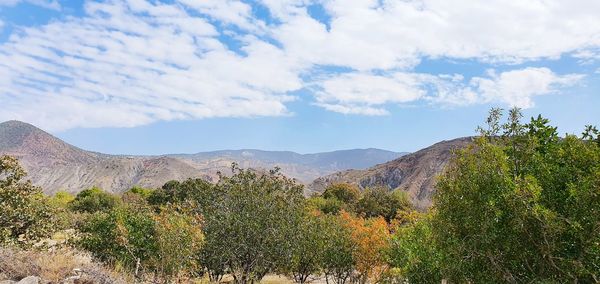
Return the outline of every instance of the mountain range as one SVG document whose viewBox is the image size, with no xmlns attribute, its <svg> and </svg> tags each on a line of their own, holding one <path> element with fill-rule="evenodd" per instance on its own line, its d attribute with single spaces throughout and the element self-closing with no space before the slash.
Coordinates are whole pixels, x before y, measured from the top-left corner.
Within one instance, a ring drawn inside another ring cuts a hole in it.
<svg viewBox="0 0 600 284">
<path fill-rule="evenodd" d="M 336 183 L 349 183 L 357 185 L 362 189 L 382 186 L 394 190 L 403 190 L 407 192 L 413 204 L 420 209 L 425 209 L 431 205 L 431 197 L 435 190 L 434 186 L 436 178 L 443 170 L 452 156 L 452 151 L 464 147 L 472 141 L 473 137 L 464 137 L 456 139 L 437 143 L 431 146 L 410 154 L 404 155 L 398 158 L 385 163 L 374 166 L 367 169 L 359 170 L 354 169 L 337 172 L 333 174 L 318 178 L 307 186 L 308 190 L 315 192 L 322 192 L 328 185 Z"/>
<path fill-rule="evenodd" d="M 0 153 L 16 156 L 27 171 L 33 183 L 43 188 L 45 192 L 51 194 L 61 189 L 71 192 L 76 192 L 95 185 L 112 192 L 122 192 L 135 185 L 153 188 L 159 187 L 167 181 L 198 177 L 214 182 L 219 171 L 226 173 L 234 161 L 244 168 L 270 169 L 276 166 L 280 168 L 282 173 L 307 185 L 318 177 L 349 169 L 365 169 L 371 166 L 395 159 L 405 154 L 377 149 L 355 149 L 312 154 L 300 154 L 288 151 L 232 150 L 217 151 L 192 154 L 177 154 L 154 156 L 111 155 L 88 151 L 73 146 L 30 124 L 14 120 L 0 123 Z"/>
</svg>

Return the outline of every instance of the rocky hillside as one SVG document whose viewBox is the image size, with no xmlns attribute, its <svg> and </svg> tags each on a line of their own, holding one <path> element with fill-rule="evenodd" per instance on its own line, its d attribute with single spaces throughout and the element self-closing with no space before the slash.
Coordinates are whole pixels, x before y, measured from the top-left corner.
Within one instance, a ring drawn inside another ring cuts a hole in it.
<svg viewBox="0 0 600 284">
<path fill-rule="evenodd" d="M 274 152 L 254 150 L 222 151 L 201 153 L 157 156 L 134 156 L 110 155 L 86 151 L 66 143 L 46 132 L 32 125 L 18 121 L 0 122 L 0 154 L 8 154 L 18 157 L 28 172 L 33 183 L 40 186 L 49 194 L 61 189 L 74 192 L 93 186 L 98 186 L 111 192 L 121 192 L 135 185 L 147 187 L 158 187 L 170 180 L 180 180 L 192 177 L 199 177 L 214 181 L 217 171 L 227 172 L 233 161 L 245 168 L 268 169 L 279 166 L 283 173 L 304 183 L 308 183 L 318 177 L 351 168 L 360 169 L 397 158 L 403 154 L 376 149 L 362 149 L 303 155 L 292 152 Z"/>
<path fill-rule="evenodd" d="M 289 151 L 266 151 L 249 149 L 241 150 L 230 150 L 207 152 L 192 154 L 168 155 L 170 157 L 175 157 L 191 161 L 199 165 L 205 169 L 227 171 L 233 160 L 244 168 L 270 169 L 275 165 L 281 168 L 283 173 L 304 183 L 308 183 L 312 181 L 317 177 L 345 169 L 365 169 L 376 164 L 392 160 L 406 153 L 400 153 L 371 148 L 369 149 L 363 149 L 343 150 L 330 152 L 311 154 L 301 154 Z"/>
<path fill-rule="evenodd" d="M 329 185 L 333 183 L 345 182 L 355 184 L 362 188 L 380 186 L 407 191 L 415 206 L 421 209 L 429 207 L 431 203 L 431 196 L 434 191 L 435 178 L 441 173 L 451 156 L 452 150 L 463 147 L 473 140 L 469 136 L 448 141 L 443 141 L 414 153 L 406 155 L 394 160 L 363 170 L 348 170 L 339 172 L 319 178 L 314 181 L 307 188 L 312 192 L 321 192 Z"/>
<path fill-rule="evenodd" d="M 92 186 L 98 186 L 107 190 L 115 192 L 123 191 L 134 185 L 157 187 L 172 179 L 184 179 L 190 177 L 203 177 L 209 180 L 210 176 L 185 161 L 168 157 L 157 157 L 115 156 L 86 151 L 70 145 L 32 125 L 17 121 L 0 122 L 0 154 L 6 154 L 16 156 L 29 173 L 28 177 L 35 184 L 42 187 L 48 194 L 63 189 L 73 193 Z"/>
</svg>

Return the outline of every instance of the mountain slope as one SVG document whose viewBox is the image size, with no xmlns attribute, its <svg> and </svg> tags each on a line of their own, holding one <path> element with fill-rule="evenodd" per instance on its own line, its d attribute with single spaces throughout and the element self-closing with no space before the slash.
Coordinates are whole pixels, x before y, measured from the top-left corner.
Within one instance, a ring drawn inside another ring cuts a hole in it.
<svg viewBox="0 0 600 284">
<path fill-rule="evenodd" d="M 16 156 L 28 172 L 33 183 L 42 187 L 46 193 L 53 193 L 60 189 L 75 192 L 95 185 L 112 192 L 121 192 L 135 185 L 147 187 L 158 187 L 170 180 L 181 180 L 193 177 L 199 177 L 214 181 L 219 170 L 227 174 L 232 162 L 236 162 L 243 168 L 270 169 L 276 166 L 280 167 L 283 173 L 302 182 L 307 183 L 320 176 L 351 168 L 359 169 L 397 158 L 401 153 L 372 149 L 359 149 L 304 155 L 292 152 L 275 152 L 255 150 L 240 150 L 158 156 L 134 156 L 110 155 L 86 151 L 68 144 L 32 125 L 18 121 L 0 122 L 0 153 Z"/>
<path fill-rule="evenodd" d="M 230 150 L 207 152 L 191 154 L 167 155 L 170 157 L 174 157 L 192 161 L 197 164 L 206 169 L 225 171 L 229 168 L 232 162 L 236 162 L 243 168 L 269 169 L 275 166 L 280 167 L 283 173 L 304 183 L 308 183 L 320 176 L 342 170 L 349 169 L 364 169 L 370 166 L 397 158 L 404 154 L 384 150 L 369 148 L 371 149 L 363 149 L 343 150 L 330 152 L 311 154 L 300 154 L 288 151 L 266 151 L 250 149 L 238 150 Z"/>
<path fill-rule="evenodd" d="M 197 177 L 211 178 L 195 167 L 185 162 L 174 158 L 164 157 L 132 157 L 107 155 L 83 150 L 68 144 L 36 127 L 19 121 L 9 121 L 0 124 L 0 154 L 7 154 L 17 157 L 28 172 L 28 177 L 35 184 L 42 187 L 46 193 L 52 193 L 60 189 L 75 192 L 93 186 L 98 186 L 110 191 L 117 192 L 123 191 L 134 185 L 157 187 L 172 179 L 182 179 L 190 177 Z"/>
<path fill-rule="evenodd" d="M 414 153 L 409 154 L 383 164 L 380 164 L 365 170 L 348 170 L 339 172 L 319 178 L 314 181 L 308 186 L 308 190 L 312 192 L 322 192 L 329 185 L 333 183 L 345 182 L 355 184 L 362 188 L 380 186 L 407 191 L 414 205 L 421 209 L 429 207 L 431 203 L 431 196 L 434 191 L 435 178 L 440 174 L 451 157 L 453 150 L 463 147 L 472 141 L 472 137 L 466 137 L 447 141 L 443 141 Z"/>
</svg>

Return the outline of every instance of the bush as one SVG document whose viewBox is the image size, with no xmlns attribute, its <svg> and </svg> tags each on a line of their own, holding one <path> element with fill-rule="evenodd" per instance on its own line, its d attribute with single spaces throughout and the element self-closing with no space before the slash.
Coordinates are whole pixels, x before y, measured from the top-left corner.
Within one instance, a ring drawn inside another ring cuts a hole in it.
<svg viewBox="0 0 600 284">
<path fill-rule="evenodd" d="M 434 238 L 430 217 L 426 216 L 416 222 L 399 228 L 392 236 L 389 249 L 387 255 L 391 266 L 399 269 L 395 271 L 394 276 L 398 283 L 406 281 L 410 283 L 439 283 L 442 279 L 441 269 L 442 255 Z"/>
<path fill-rule="evenodd" d="M 390 222 L 400 211 L 407 210 L 411 210 L 412 206 L 406 192 L 398 190 L 390 191 L 389 189 L 382 187 L 378 187 L 374 188 L 370 188 L 365 190 L 362 197 L 358 202 L 356 206 L 356 212 L 367 218 L 376 217 L 380 216 L 385 218 L 386 221 Z"/>
<path fill-rule="evenodd" d="M 50 235 L 54 230 L 54 215 L 52 209 L 48 204 L 47 198 L 42 194 L 41 189 L 32 185 L 30 181 L 23 181 L 22 179 L 26 174 L 15 158 L 7 156 L 0 156 L 0 245 L 13 244 L 25 246 L 31 245 L 42 238 Z"/>
<path fill-rule="evenodd" d="M 205 202 L 210 199 L 213 189 L 213 185 L 205 180 L 199 178 L 195 179 L 188 179 L 183 182 L 175 181 L 170 181 L 164 184 L 161 189 L 153 191 L 147 198 L 150 204 L 159 206 L 162 205 L 191 202 L 199 205 L 198 210 L 202 210 L 206 206 Z"/>
<path fill-rule="evenodd" d="M 29 276 L 35 276 L 39 277 L 46 283 L 61 283 L 68 278 L 74 276 L 74 269 L 79 269 L 83 274 L 77 283 L 96 283 L 100 284 L 127 283 L 122 277 L 98 264 L 93 262 L 91 258 L 85 253 L 65 248 L 54 251 L 50 251 L 20 250 L 12 248 L 0 248 L 0 279 L 18 281 Z"/>
<path fill-rule="evenodd" d="M 107 212 L 100 211 L 93 214 L 88 220 L 80 229 L 83 234 L 79 242 L 80 246 L 90 252 L 99 259 L 105 262 L 120 265 L 132 271 L 137 275 L 140 270 L 152 271 L 151 261 L 158 253 L 158 245 L 156 237 L 155 222 L 151 211 L 147 209 L 122 206 Z"/>
<path fill-rule="evenodd" d="M 112 194 L 108 193 L 97 187 L 92 187 L 92 188 L 84 190 L 77 194 L 74 200 L 71 202 L 70 207 L 73 210 L 77 212 L 93 213 L 98 212 L 107 212 L 111 210 L 119 205 L 120 201 L 119 197 Z"/>
<path fill-rule="evenodd" d="M 199 255 L 200 257 L 200 250 L 204 242 L 204 236 L 201 229 L 201 219 L 198 215 L 181 213 L 171 208 L 166 208 L 155 217 L 156 233 L 156 240 L 158 248 L 157 254 L 154 258 L 154 265 L 159 275 L 165 279 L 170 279 L 176 276 L 189 276 L 200 270 Z"/>
<path fill-rule="evenodd" d="M 342 202 L 351 206 L 355 204 L 360 198 L 360 190 L 355 186 L 350 184 L 344 183 L 339 183 L 337 184 L 333 184 L 327 187 L 322 195 L 323 198 L 328 199 L 334 198 Z"/>
</svg>

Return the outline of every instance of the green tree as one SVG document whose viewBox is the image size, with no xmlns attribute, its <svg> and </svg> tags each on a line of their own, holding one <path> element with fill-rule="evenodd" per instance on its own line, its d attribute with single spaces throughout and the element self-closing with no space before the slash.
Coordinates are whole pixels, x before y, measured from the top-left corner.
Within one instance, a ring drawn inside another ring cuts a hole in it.
<svg viewBox="0 0 600 284">
<path fill-rule="evenodd" d="M 118 206 L 120 202 L 120 200 L 118 196 L 108 193 L 97 187 L 92 187 L 92 188 L 83 190 L 76 195 L 75 199 L 71 202 L 70 206 L 73 211 L 79 212 L 92 213 L 102 211 L 107 212 Z"/>
<path fill-rule="evenodd" d="M 355 186 L 350 184 L 344 183 L 336 183 L 338 184 L 333 184 L 327 187 L 322 196 L 327 199 L 334 198 L 346 204 L 353 205 L 359 200 L 360 196 L 360 190 Z"/>
<path fill-rule="evenodd" d="M 211 274 L 215 277 L 225 269 L 232 274 L 236 283 L 246 283 L 260 280 L 266 273 L 284 269 L 292 250 L 291 238 L 297 231 L 304 208 L 304 199 L 302 195 L 302 186 L 283 176 L 275 170 L 265 174 L 261 174 L 250 170 L 240 170 L 234 164 L 232 177 L 221 176 L 213 191 L 213 195 L 204 210 L 204 222 L 205 244 L 203 248 L 203 263 L 207 264 Z"/>
<path fill-rule="evenodd" d="M 323 265 L 324 250 L 326 245 L 325 241 L 326 239 L 324 235 L 327 231 L 327 223 L 326 218 L 317 214 L 309 213 L 304 216 L 303 220 L 296 229 L 297 233 L 291 236 L 292 240 L 292 256 L 287 262 L 287 271 L 293 276 L 295 281 L 299 283 L 304 283 L 308 282 L 311 275 L 319 274 Z"/>
<path fill-rule="evenodd" d="M 539 116 L 527 124 L 521 125 L 519 109 L 512 109 L 508 122 L 501 127 L 502 133 L 494 126 L 472 145 L 457 152 L 437 184 L 437 193 L 434 198 L 433 236 L 444 258 L 441 269 L 444 276 L 455 282 L 597 282 L 600 270 L 600 237 L 598 208 L 600 208 L 600 147 L 595 143 L 570 135 L 560 139 L 556 133 L 556 128 L 549 125 L 549 121 Z M 497 112 L 487 120 L 497 125 Z"/>
<path fill-rule="evenodd" d="M 438 246 L 433 234 L 433 227 L 430 217 L 427 216 L 415 222 L 398 228 L 392 236 L 390 247 L 388 251 L 388 256 L 390 267 L 398 268 L 399 279 L 395 282 L 402 283 L 406 281 L 409 283 L 440 283 L 443 277 L 441 270 L 443 260 L 443 256 L 441 250 Z"/>
<path fill-rule="evenodd" d="M 155 226 L 156 240 L 158 249 L 153 261 L 158 274 L 165 280 L 169 280 L 177 276 L 190 276 L 194 273 L 200 270 L 199 256 L 201 247 L 204 241 L 204 236 L 201 227 L 201 217 L 190 212 L 183 212 L 172 207 L 167 207 L 154 217 L 155 221 Z"/>
<path fill-rule="evenodd" d="M 198 178 L 194 179 L 188 179 L 182 182 L 176 181 L 170 181 L 164 184 L 161 188 L 154 191 L 147 198 L 149 203 L 153 205 L 181 204 L 186 203 L 194 203 L 196 208 L 200 213 L 206 206 L 212 196 L 214 185 L 203 179 Z"/>
<path fill-rule="evenodd" d="M 4 244 L 30 245 L 41 238 L 49 236 L 54 228 L 54 215 L 39 187 L 33 186 L 30 181 L 24 181 L 23 179 L 27 174 L 19 164 L 16 158 L 8 156 L 0 156 L 0 245 Z"/>
<path fill-rule="evenodd" d="M 322 267 L 328 284 L 330 280 L 337 284 L 344 284 L 351 280 L 352 275 L 356 268 L 356 263 L 354 256 L 357 250 L 357 246 L 353 241 L 350 227 L 344 225 L 340 216 L 332 215 L 324 215 L 324 225 L 322 233 L 324 246 L 323 251 Z"/>
<path fill-rule="evenodd" d="M 118 206 L 107 212 L 99 211 L 95 212 L 79 229 L 82 233 L 82 235 L 79 245 L 101 260 L 108 263 L 115 263 L 131 270 L 137 275 L 144 271 L 153 271 L 152 261 L 158 257 L 159 245 L 157 240 L 156 225 L 151 210 L 142 207 Z"/>
<path fill-rule="evenodd" d="M 369 188 L 365 190 L 362 197 L 358 202 L 356 206 L 356 212 L 363 215 L 368 218 L 380 216 L 385 218 L 389 222 L 395 217 L 399 211 L 406 210 L 410 210 L 412 206 L 405 192 L 398 190 L 391 191 L 383 187 L 377 187 L 375 188 Z"/>
</svg>

